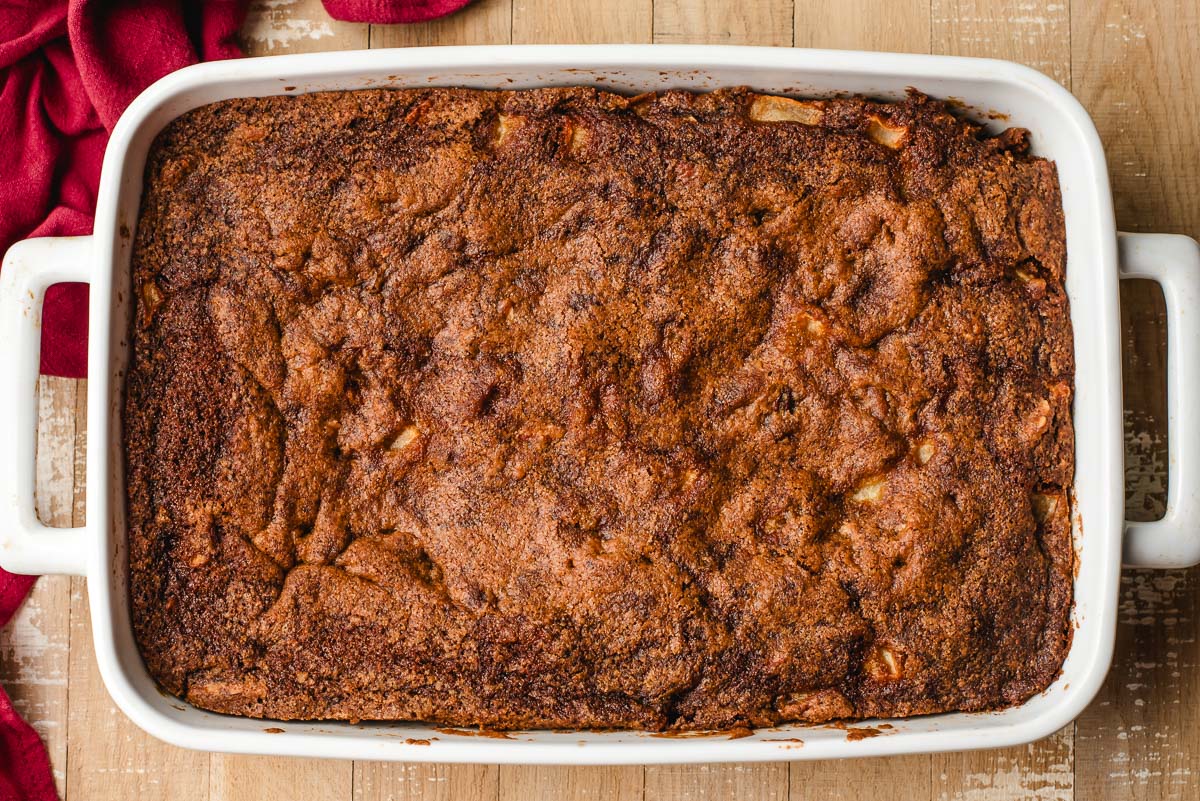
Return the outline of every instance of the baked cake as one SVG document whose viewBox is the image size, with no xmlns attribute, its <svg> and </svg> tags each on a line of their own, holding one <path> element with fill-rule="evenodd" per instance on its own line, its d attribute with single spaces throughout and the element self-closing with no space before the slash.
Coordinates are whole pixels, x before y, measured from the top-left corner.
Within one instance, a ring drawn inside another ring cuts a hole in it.
<svg viewBox="0 0 1200 801">
<path fill-rule="evenodd" d="M 993 137 L 918 93 L 901 102 L 799 101 L 737 89 L 621 96 L 586 87 L 525 91 L 371 90 L 223 101 L 186 113 L 161 132 L 150 153 L 132 263 L 136 307 L 125 413 L 132 616 L 146 667 L 165 690 L 207 710 L 272 719 L 418 720 L 457 726 L 687 730 L 999 708 L 1020 702 L 1052 683 L 1068 650 L 1073 567 L 1068 498 L 1073 476 L 1073 351 L 1066 293 L 1064 222 L 1054 164 L 1029 155 L 1027 132 L 1013 128 Z"/>
</svg>

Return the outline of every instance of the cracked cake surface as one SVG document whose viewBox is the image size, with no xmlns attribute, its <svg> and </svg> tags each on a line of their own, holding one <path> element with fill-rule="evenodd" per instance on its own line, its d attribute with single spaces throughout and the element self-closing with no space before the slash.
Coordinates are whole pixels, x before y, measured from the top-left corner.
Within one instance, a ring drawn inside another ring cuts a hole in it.
<svg viewBox="0 0 1200 801">
<path fill-rule="evenodd" d="M 164 689 L 208 710 L 275 719 L 391 719 L 493 727 L 696 729 L 998 708 L 1020 702 L 1053 682 L 1068 648 L 1073 566 L 1068 497 L 1073 475 L 1073 350 L 1064 280 L 1065 228 L 1054 164 L 1029 155 L 1025 131 L 989 136 L 924 95 L 885 105 L 854 98 L 803 102 L 736 89 L 623 97 L 585 87 L 523 91 L 371 90 L 223 101 L 186 113 L 160 133 L 149 156 L 133 258 L 134 348 L 124 411 L 131 600 L 136 638 L 149 671 Z"/>
</svg>

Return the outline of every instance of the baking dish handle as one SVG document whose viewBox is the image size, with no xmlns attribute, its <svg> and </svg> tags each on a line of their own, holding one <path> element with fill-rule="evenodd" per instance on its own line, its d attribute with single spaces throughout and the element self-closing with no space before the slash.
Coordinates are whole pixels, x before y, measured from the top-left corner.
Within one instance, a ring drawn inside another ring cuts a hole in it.
<svg viewBox="0 0 1200 801">
<path fill-rule="evenodd" d="M 1187 567 L 1200 563 L 1200 416 L 1197 405 L 1200 401 L 1200 244 L 1188 236 L 1164 234 L 1122 234 L 1118 235 L 1121 279 L 1149 279 L 1159 284 L 1164 294 L 1167 315 L 1167 380 L 1169 472 L 1166 510 L 1162 519 L 1148 522 L 1126 521 L 1123 559 L 1130 566 L 1173 568 Z"/>
<path fill-rule="evenodd" d="M 0 275 L 0 373 L 4 385 L 0 392 L 0 424 L 10 427 L 4 433 L 9 443 L 0 449 L 0 567 L 17 574 L 86 574 L 86 528 L 53 528 L 40 523 L 34 505 L 36 436 L 38 413 L 37 380 L 39 372 L 42 305 L 47 287 L 62 282 L 88 282 L 92 236 L 29 239 L 15 244 L 6 253 Z"/>
</svg>

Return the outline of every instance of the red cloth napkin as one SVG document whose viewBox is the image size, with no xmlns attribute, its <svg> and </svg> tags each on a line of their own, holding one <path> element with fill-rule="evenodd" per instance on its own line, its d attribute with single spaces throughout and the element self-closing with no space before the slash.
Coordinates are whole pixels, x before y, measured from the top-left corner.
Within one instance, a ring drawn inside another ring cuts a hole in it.
<svg viewBox="0 0 1200 801">
<path fill-rule="evenodd" d="M 48 757 L 37 734 L 16 712 L 6 694 L 0 689 L 0 801 L 48 801 L 57 797 Z M 0 570 L 0 626 L 5 625 L 18 608 L 36 577 L 12 575 Z"/>
<path fill-rule="evenodd" d="M 322 0 L 325 10 L 335 19 L 352 22 L 362 22 L 382 24 L 423 22 L 452 13 L 467 5 L 472 0 Z"/>
<path fill-rule="evenodd" d="M 194 62 L 241 55 L 233 40 L 245 11 L 245 0 L 221 0 L 185 6 L 171 0 L 123 0 L 117 3 L 94 0 L 8 0 L 0 14 L 0 163 L 0 253 L 20 238 L 90 233 L 103 152 L 109 132 L 124 108 L 141 90 L 161 76 Z M 87 290 L 84 285 L 60 285 L 49 290 L 43 314 L 42 373 L 82 378 L 86 373 Z"/>
</svg>

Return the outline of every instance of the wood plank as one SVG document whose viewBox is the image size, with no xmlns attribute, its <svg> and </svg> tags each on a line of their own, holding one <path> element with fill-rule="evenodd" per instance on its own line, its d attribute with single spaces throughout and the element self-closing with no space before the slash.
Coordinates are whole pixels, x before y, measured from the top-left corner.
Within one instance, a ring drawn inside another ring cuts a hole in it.
<svg viewBox="0 0 1200 801">
<path fill-rule="evenodd" d="M 1197 658 L 1197 584 L 1195 571 L 1128 570 L 1122 575 L 1116 659 L 1098 698 L 1079 719 L 1076 746 L 1077 797 L 1083 801 L 1122 801 L 1138 799 L 1194 799 L 1200 783 L 1200 750 L 1197 745 L 1200 663 Z"/>
<path fill-rule="evenodd" d="M 209 801 L 240 801 L 245 798 L 260 801 L 298 801 L 309 798 L 333 801 L 352 798 L 353 763 L 349 761 L 225 755 L 213 755 L 209 791 Z"/>
<path fill-rule="evenodd" d="M 354 763 L 353 789 L 355 801 L 496 801 L 499 791 L 499 768 L 495 766 L 432 764 L 410 764 L 358 761 Z M 370 48 L 416 46 L 484 44 L 506 44 L 512 41 L 513 0 L 477 0 L 470 6 L 448 17 L 416 25 L 371 25 Z"/>
<path fill-rule="evenodd" d="M 1071 80 L 1070 49 L 1063 44 L 1070 41 L 1070 6 L 1058 0 L 932 0 L 931 36 L 933 52 L 955 55 L 1003 58 L 1036 67 L 1065 85 Z M 934 790 L 937 797 L 950 799 L 1031 797 L 1068 801 L 1074 797 L 1074 723 L 1049 738 L 1023 747 L 932 756 Z"/>
<path fill-rule="evenodd" d="M 355 762 L 354 801 L 495 801 L 499 794 L 499 767 L 494 765 L 403 764 L 376 762 Z"/>
<path fill-rule="evenodd" d="M 1196 704 L 1197 642 L 1196 571 L 1127 570 L 1122 577 L 1116 655 L 1106 685 L 1077 723 L 1077 796 L 1082 799 L 1190 798 L 1199 784 L 1196 729 L 1200 722 Z M 1165 508 L 1167 465 L 1165 414 L 1165 309 L 1160 291 L 1147 281 L 1122 287 L 1122 323 L 1125 352 L 1125 435 L 1126 511 L 1130 519 L 1149 520 L 1160 518 Z"/>
<path fill-rule="evenodd" d="M 104 687 L 96 665 L 85 579 L 75 578 L 72 583 L 67 788 L 68 797 L 96 801 L 123 801 L 127 799 L 177 801 L 208 798 L 209 760 L 207 754 L 172 747 L 150 737 L 135 726 L 115 708 Z"/>
<path fill-rule="evenodd" d="M 1200 236 L 1200 161 L 1195 156 L 1200 147 L 1200 104 L 1196 89 L 1200 73 L 1200 4 L 1183 0 L 1159 3 L 1154 0 L 1123 0 L 1119 2 L 1074 4 L 1070 39 L 1073 65 L 1073 91 L 1089 110 L 1105 144 L 1119 225 L 1125 230 L 1164 231 Z"/>
<path fill-rule="evenodd" d="M 74 479 L 72 483 L 71 504 L 71 525 L 81 526 L 88 521 L 88 379 L 76 380 L 76 406 L 73 417 L 74 429 L 74 445 L 71 454 L 74 465 Z"/>
<path fill-rule="evenodd" d="M 97 668 L 92 640 L 85 579 L 72 577 L 68 707 L 67 800 L 122 801 L 129 798 L 183 800 L 208 798 L 208 755 L 170 747 L 146 735 L 115 709 L 105 690 Z M 74 422 L 72 524 L 78 526 L 85 522 L 85 473 L 87 418 L 86 409 L 87 381 L 76 383 Z"/>
<path fill-rule="evenodd" d="M 0 632 L 0 683 L 19 715 L 34 728 L 45 746 L 50 760 L 55 783 L 60 796 L 66 793 L 69 633 L 71 578 L 63 576 L 49 576 L 39 579 L 19 610 Z"/>
<path fill-rule="evenodd" d="M 1041 70 L 1065 86 L 1070 84 L 1070 6 L 1063 0 L 932 0 L 932 38 L 933 52 L 950 55 L 993 57 L 1015 61 Z"/>
<path fill-rule="evenodd" d="M 535 767 L 501 766 L 499 774 L 499 798 L 503 801 L 594 801 L 598 799 L 605 801 L 639 801 L 643 798 L 644 784 L 644 773 L 641 767 L 561 767 L 555 766 Z"/>
<path fill-rule="evenodd" d="M 47 749 L 59 795 L 66 794 L 69 636 L 70 632 L 70 577 L 49 576 L 39 579 L 17 613 L 0 632 L 0 681 L 17 711 L 37 731 Z M 38 517 L 49 526 L 68 527 L 72 525 L 74 422 L 76 395 L 74 380 L 43 376 L 38 383 L 39 407 L 36 466 L 36 506 Z"/>
<path fill-rule="evenodd" d="M 1060 0 L 932 0 L 931 36 L 933 52 L 940 54 L 997 58 L 1015 61 L 1041 70 L 1065 86 L 1069 86 L 1071 71 L 1070 49 L 1065 45 L 1071 40 L 1069 6 Z"/>
<path fill-rule="evenodd" d="M 513 0 L 512 41 L 516 43 L 561 43 L 650 42 L 653 34 L 653 12 L 650 0 L 621 0 L 605 3 L 588 0 Z M 541 768 L 518 766 L 501 766 L 499 772 L 500 798 L 516 801 L 531 801 L 535 799 L 640 798 L 644 771 L 637 767 L 597 767 Z"/>
<path fill-rule="evenodd" d="M 1075 727 L 1072 723 L 1053 735 L 1038 742 L 1021 747 L 936 755 L 932 758 L 933 772 L 933 798 L 949 801 L 1001 801 L 1005 799 L 1037 799 L 1041 801 L 1069 801 L 1074 798 L 1074 755 Z"/>
<path fill-rule="evenodd" d="M 876 0 L 844 0 L 835 4 L 817 0 L 795 0 L 795 38 L 796 46 L 929 53 L 931 45 L 931 12 L 929 0 L 901 0 L 886 4 Z M 889 801 L 924 801 L 932 796 L 931 758 L 925 755 L 832 762 L 794 762 L 790 772 L 790 797 L 794 801 L 875 796 L 884 787 Z"/>
<path fill-rule="evenodd" d="M 1200 8 L 1193 2 L 1125 1 L 1071 6 L 1072 88 L 1094 118 L 1106 148 L 1119 226 L 1126 230 L 1174 231 L 1200 236 L 1200 109 L 1195 88 L 1200 82 Z M 1079 721 L 1076 745 L 1076 786 L 1079 799 L 1193 799 L 1200 783 L 1200 660 L 1196 643 L 1200 633 L 1200 572 L 1127 570 L 1122 577 L 1116 658 L 1103 690 Z M 1136 519 L 1153 519 L 1161 513 L 1167 480 L 1163 326 L 1165 315 L 1160 291 L 1144 281 L 1122 286 L 1122 315 L 1125 349 L 1127 514 Z"/>
<path fill-rule="evenodd" d="M 657 43 L 746 44 L 775 46 L 791 46 L 793 42 L 793 21 L 794 9 L 792 0 L 746 0 L 742 2 L 727 0 L 654 0 L 653 40 Z"/>
<path fill-rule="evenodd" d="M 35 501 L 38 516 L 45 524 L 57 527 L 72 527 L 75 485 L 74 460 L 77 393 L 77 381 L 68 378 L 40 376 L 38 380 L 38 408 Z"/>
<path fill-rule="evenodd" d="M 322 51 L 368 48 L 370 25 L 337 21 L 328 16 L 319 0 L 251 0 L 240 34 L 240 41 L 247 56 L 260 56 Z"/>
<path fill-rule="evenodd" d="M 786 801 L 789 797 L 789 765 L 785 762 L 771 763 L 747 763 L 647 766 L 645 773 L 645 801 L 699 801 L 703 799 L 727 799 L 731 801 Z"/>
<path fill-rule="evenodd" d="M 931 794 L 930 758 L 926 755 L 817 762 L 791 762 L 790 779 L 790 801 L 842 801 L 846 799 L 877 799 L 889 801 L 929 801 Z"/>
<path fill-rule="evenodd" d="M 613 2 L 596 2 L 590 0 L 514 0 L 512 22 L 512 43 L 642 43 L 651 41 L 653 30 L 653 12 L 650 0 L 617 0 Z"/>
<path fill-rule="evenodd" d="M 930 52 L 930 0 L 841 0 L 835 3 L 824 0 L 796 0 L 794 24 L 796 46 L 803 47 L 926 53 Z"/>
<path fill-rule="evenodd" d="M 75 409 L 73 418 L 74 432 L 74 442 L 72 451 L 74 468 L 74 474 L 72 498 L 72 525 L 78 527 L 86 523 L 86 466 L 87 444 L 87 403 L 88 383 L 87 379 L 74 381 L 76 387 L 75 398 Z"/>
<path fill-rule="evenodd" d="M 71 503 L 72 526 L 83 526 L 86 522 L 86 465 L 87 443 L 87 378 L 76 382 L 76 403 L 73 417 L 74 431 L 74 439 L 72 451 L 73 463 L 73 489 Z M 79 577 L 69 577 L 70 593 L 68 600 L 73 612 L 76 597 L 86 592 L 86 579 Z M 74 786 L 68 786 L 62 797 L 68 801 L 85 798 L 86 794 Z M 69 775 L 75 748 L 68 735 L 67 759 L 64 768 Z M 73 654 L 69 648 L 68 657 L 68 675 L 70 676 Z M 70 691 L 68 687 L 68 734 L 70 730 Z M 98 667 L 93 664 L 89 670 L 98 671 Z"/>
<path fill-rule="evenodd" d="M 654 0 L 654 41 L 660 43 L 738 44 L 784 46 L 792 45 L 794 8 L 791 0 Z M 644 795 L 647 801 L 714 798 L 735 799 L 787 799 L 789 772 L 784 763 L 732 763 L 704 765 L 659 765 L 646 767 Z"/>
<path fill-rule="evenodd" d="M 657 0 L 654 4 L 654 41 L 658 43 L 747 44 L 777 46 L 789 46 L 793 39 L 793 5 L 791 0 L 753 0 L 746 2 L 731 0 Z M 786 799 L 788 790 L 788 769 L 784 764 L 733 764 L 648 766 L 645 772 L 645 796 L 647 800 L 718 798 L 741 799 Z"/>
<path fill-rule="evenodd" d="M 115 709 L 104 687 L 96 664 L 85 578 L 71 578 L 71 603 L 68 708 L 67 799 L 86 799 L 90 801 L 122 801 L 135 797 L 141 801 L 206 799 L 208 795 L 208 755 L 166 745 L 144 733 Z M 73 523 L 81 526 L 84 521 L 84 466 L 86 454 L 86 382 L 79 382 L 76 395 L 74 462 L 75 468 Z"/>
<path fill-rule="evenodd" d="M 512 39 L 513 0 L 477 0 L 463 10 L 447 17 L 425 23 L 409 25 L 371 25 L 370 48 L 447 45 L 508 44 Z"/>
<path fill-rule="evenodd" d="M 257 798 L 282 799 L 313 797 L 348 800 L 353 794 L 353 762 L 331 760 L 293 760 L 265 757 L 212 754 L 208 761 L 209 775 L 208 793 L 212 799 L 224 801 Z M 248 56 L 367 48 L 369 43 L 370 25 L 332 21 L 318 0 L 256 0 L 251 4 L 241 32 L 241 39 Z"/>
</svg>

